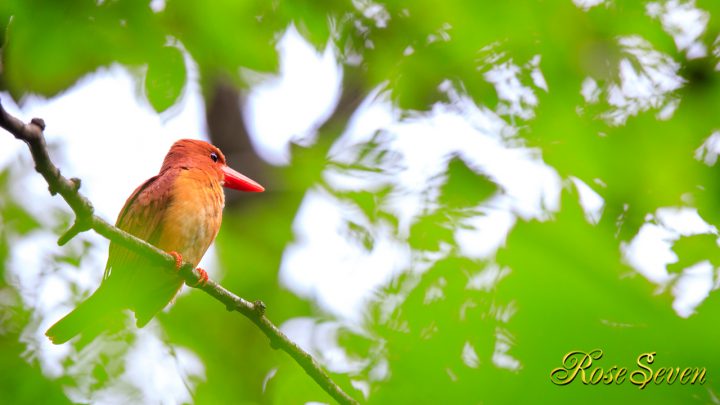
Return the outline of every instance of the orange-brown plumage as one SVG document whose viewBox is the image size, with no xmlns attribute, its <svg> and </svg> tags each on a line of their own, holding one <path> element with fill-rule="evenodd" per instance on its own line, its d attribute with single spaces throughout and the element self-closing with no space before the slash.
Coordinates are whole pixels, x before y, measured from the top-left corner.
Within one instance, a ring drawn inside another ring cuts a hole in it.
<svg viewBox="0 0 720 405">
<path fill-rule="evenodd" d="M 117 220 L 117 227 L 166 251 L 178 253 L 184 261 L 197 265 L 217 234 L 221 223 L 224 203 L 223 185 L 245 191 L 264 191 L 261 186 L 226 166 L 225 158 L 218 148 L 206 142 L 184 139 L 175 143 L 166 156 L 159 174 L 151 178 L 136 189 L 126 202 Z M 138 327 L 142 327 L 176 295 L 184 282 L 179 275 L 161 267 L 153 265 L 133 251 L 115 243 L 111 243 L 103 281 L 96 292 L 69 314 L 49 329 L 45 334 L 56 344 L 65 342 L 99 320 L 106 314 L 128 308 L 135 312 Z"/>
</svg>

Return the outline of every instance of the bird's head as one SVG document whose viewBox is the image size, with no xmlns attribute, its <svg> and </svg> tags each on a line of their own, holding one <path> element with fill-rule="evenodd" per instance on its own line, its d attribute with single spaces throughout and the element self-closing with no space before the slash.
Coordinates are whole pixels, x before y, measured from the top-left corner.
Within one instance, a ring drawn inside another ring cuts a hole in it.
<svg viewBox="0 0 720 405">
<path fill-rule="evenodd" d="M 196 169 L 213 172 L 218 176 L 218 180 L 226 187 L 242 191 L 253 192 L 261 192 L 265 190 L 261 185 L 249 178 L 227 166 L 225 158 L 223 154 L 218 148 L 211 144 L 203 141 L 190 139 L 181 139 L 173 144 L 165 158 L 160 172 L 173 168 Z"/>
</svg>

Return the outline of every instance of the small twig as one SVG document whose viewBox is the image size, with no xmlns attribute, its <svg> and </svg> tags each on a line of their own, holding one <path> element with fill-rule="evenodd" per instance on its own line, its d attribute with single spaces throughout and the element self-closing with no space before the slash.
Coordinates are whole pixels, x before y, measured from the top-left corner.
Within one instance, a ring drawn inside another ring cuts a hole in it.
<svg viewBox="0 0 720 405">
<path fill-rule="evenodd" d="M 51 195 L 59 194 L 63 197 L 76 215 L 75 223 L 57 241 L 62 246 L 79 233 L 91 229 L 110 240 L 136 252 L 157 263 L 172 269 L 175 265 L 175 258 L 169 254 L 144 241 L 129 234 L 110 224 L 94 214 L 94 210 L 90 201 L 79 192 L 80 180 L 76 178 L 66 179 L 50 159 L 43 133 L 45 126 L 43 119 L 33 118 L 28 125 L 9 114 L 0 103 L 0 126 L 28 145 L 35 163 L 35 169 L 46 179 Z M 330 377 L 316 360 L 283 333 L 265 315 L 265 304 L 259 300 L 252 303 L 234 294 L 212 280 L 208 280 L 205 284 L 197 287 L 225 305 L 227 309 L 239 312 L 252 321 L 269 339 L 272 347 L 281 349 L 288 353 L 305 371 L 322 388 L 337 401 L 342 404 L 357 404 L 358 402 L 343 391 Z M 198 285 L 201 275 L 190 263 L 184 263 L 179 271 L 188 286 Z"/>
</svg>

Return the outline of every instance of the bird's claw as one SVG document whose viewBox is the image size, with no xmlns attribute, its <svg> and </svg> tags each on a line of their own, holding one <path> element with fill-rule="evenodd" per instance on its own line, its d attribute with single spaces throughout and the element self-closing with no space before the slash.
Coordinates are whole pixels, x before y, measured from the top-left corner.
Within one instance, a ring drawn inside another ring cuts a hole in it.
<svg viewBox="0 0 720 405">
<path fill-rule="evenodd" d="M 182 266 L 183 262 L 183 260 L 182 255 L 178 253 L 175 251 L 171 251 L 167 253 L 169 254 L 175 258 L 175 269 L 179 271 Z"/>
<path fill-rule="evenodd" d="M 198 281 L 192 285 L 188 284 L 189 286 L 194 288 L 196 287 L 200 287 L 205 285 L 209 279 L 207 272 L 203 269 L 198 267 L 196 270 L 200 275 Z M 171 251 L 167 253 L 175 258 L 175 266 L 178 272 L 181 268 L 183 263 L 183 259 L 181 254 L 180 254 L 175 251 Z"/>
<path fill-rule="evenodd" d="M 209 278 L 209 277 L 207 273 L 204 269 L 198 267 L 196 269 L 200 276 L 198 280 L 195 284 L 189 286 L 194 288 L 204 286 L 207 282 Z"/>
</svg>

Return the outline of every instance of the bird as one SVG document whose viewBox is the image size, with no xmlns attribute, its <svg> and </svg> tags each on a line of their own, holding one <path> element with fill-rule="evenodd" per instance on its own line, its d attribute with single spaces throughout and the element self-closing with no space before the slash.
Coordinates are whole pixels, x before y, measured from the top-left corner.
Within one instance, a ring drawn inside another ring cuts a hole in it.
<svg viewBox="0 0 720 405">
<path fill-rule="evenodd" d="M 174 256 L 176 261 L 176 271 L 151 262 L 139 254 L 117 243 L 111 241 L 103 279 L 96 291 L 46 331 L 46 336 L 55 344 L 63 344 L 86 330 L 102 329 L 102 320 L 130 308 L 135 314 L 137 328 L 143 327 L 174 298 L 184 283 L 178 271 L 184 261 L 196 267 L 218 233 L 221 223 L 225 197 L 223 187 L 249 192 L 263 192 L 264 188 L 260 184 L 229 167 L 222 152 L 211 143 L 192 139 L 181 139 L 174 143 L 165 157 L 159 172 L 136 188 L 124 205 L 116 221 L 116 227 L 141 239 Z M 201 284 L 207 282 L 207 272 L 198 268 Z"/>
</svg>

